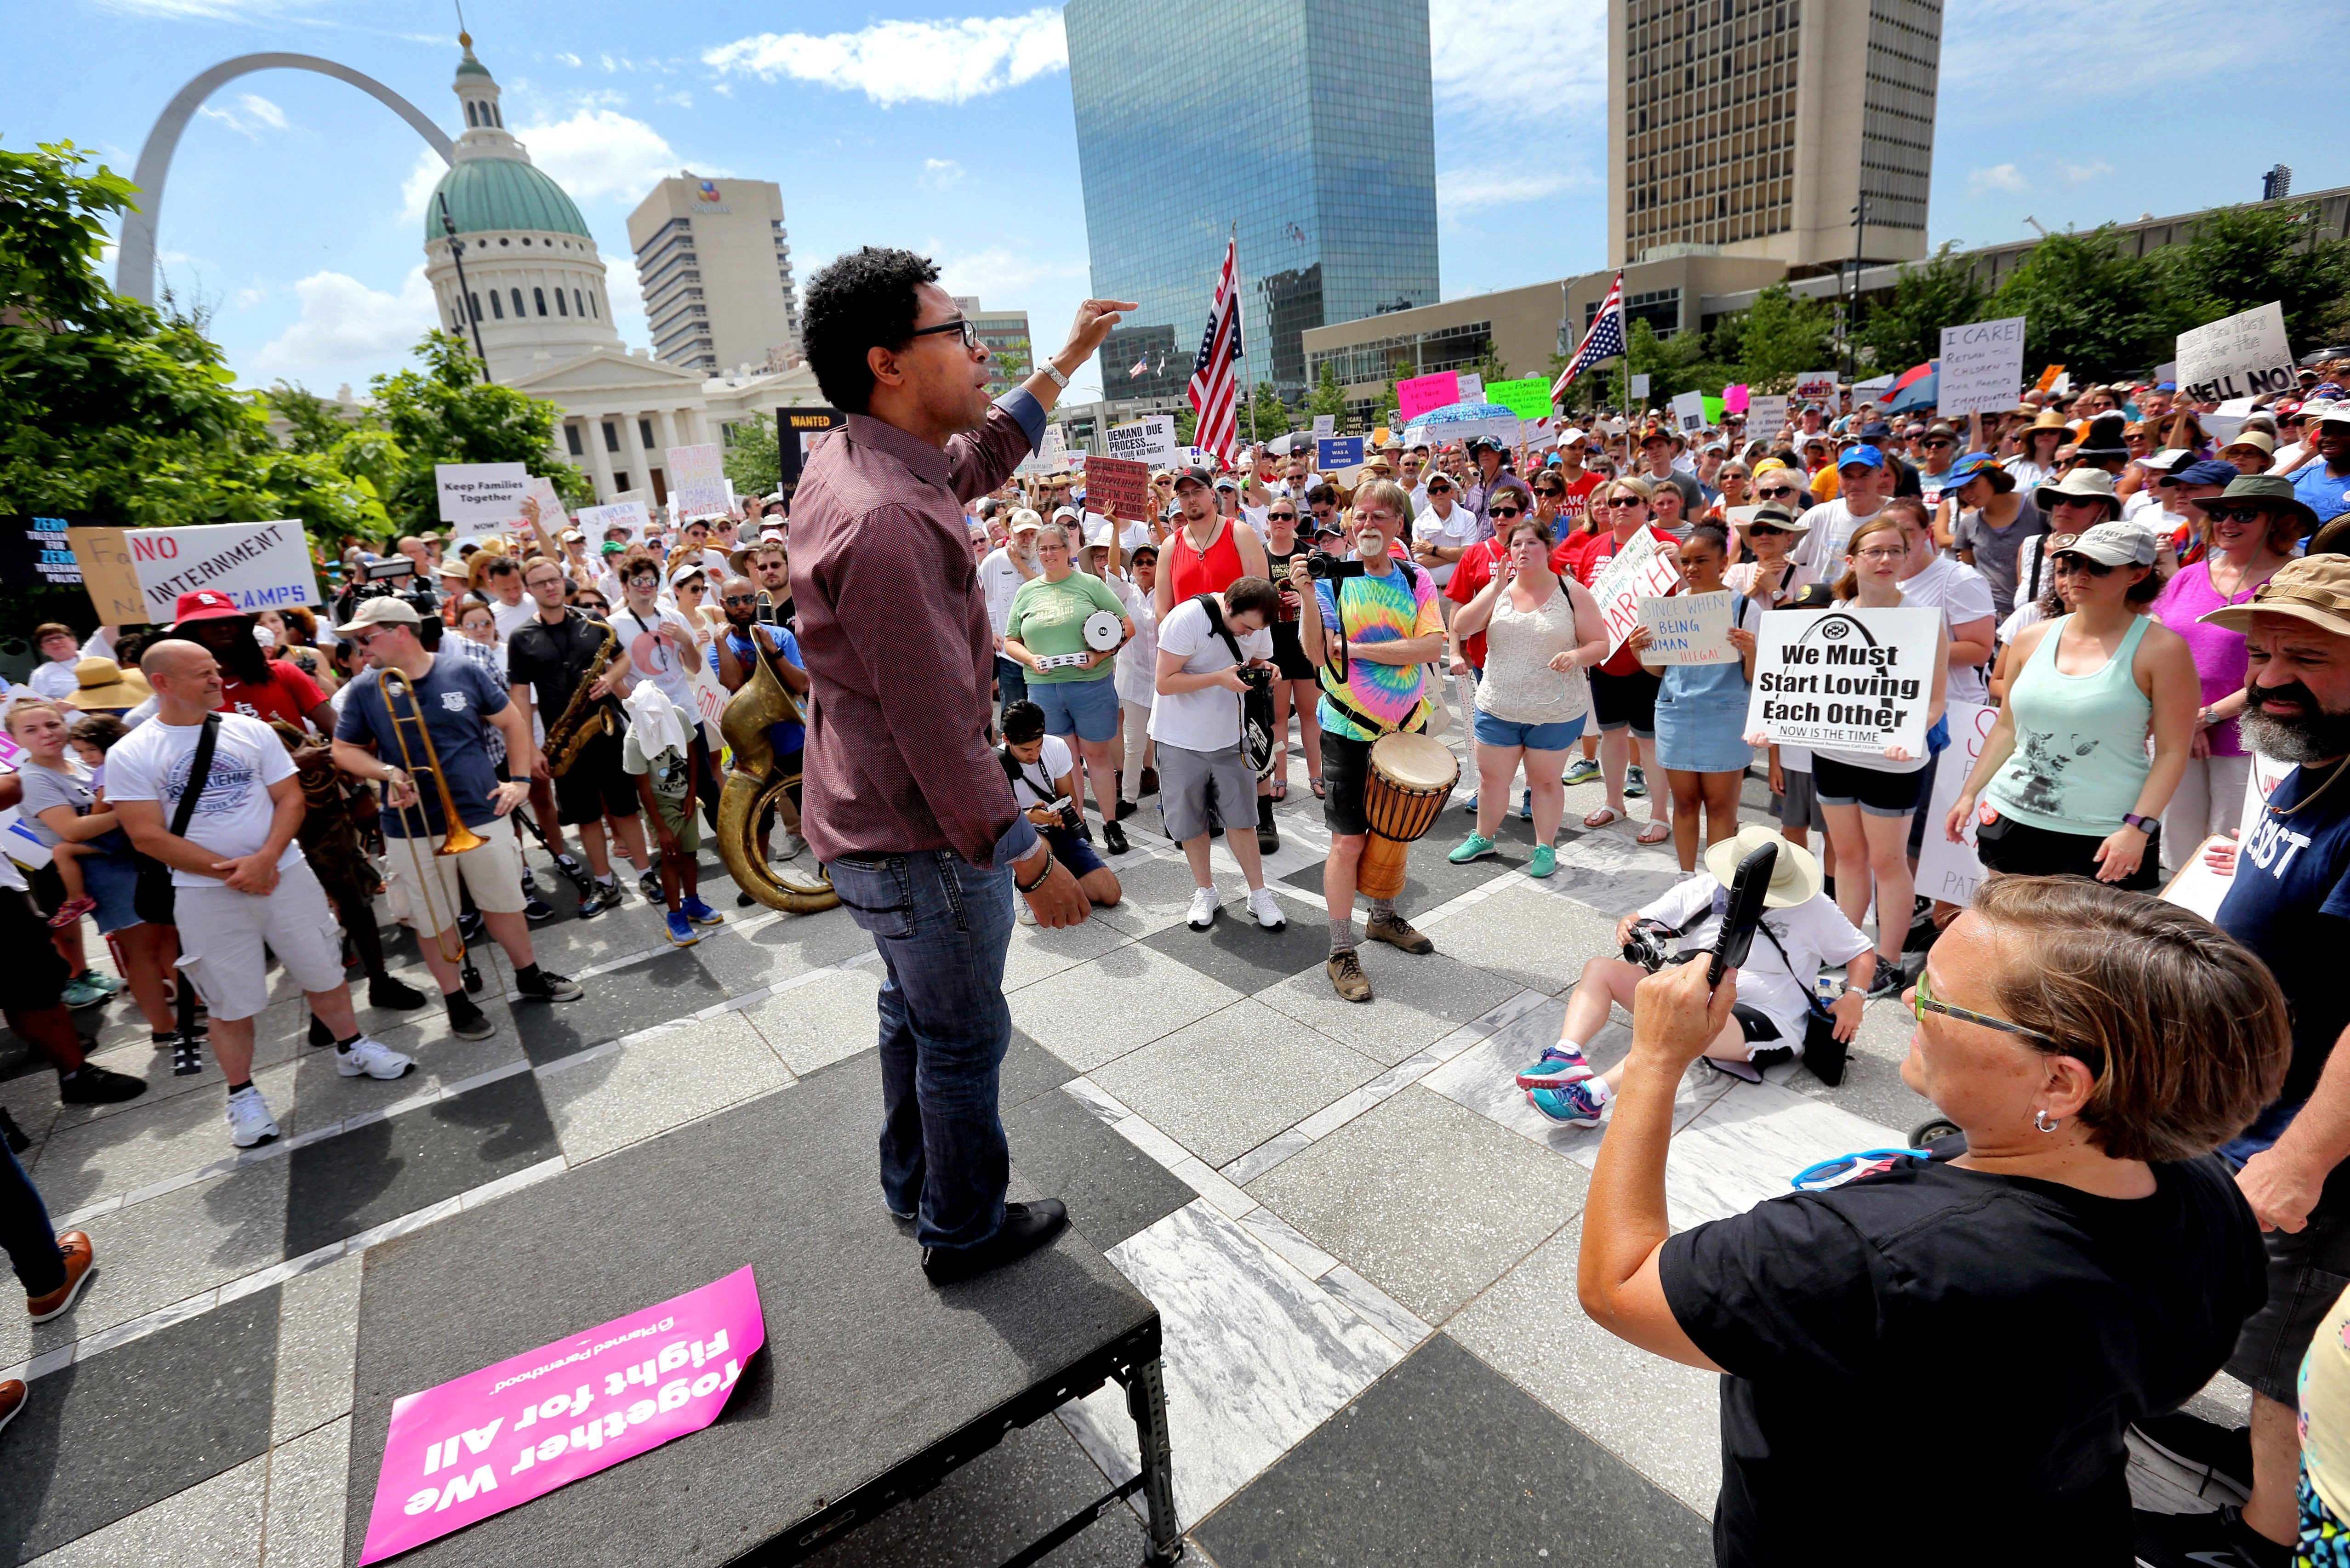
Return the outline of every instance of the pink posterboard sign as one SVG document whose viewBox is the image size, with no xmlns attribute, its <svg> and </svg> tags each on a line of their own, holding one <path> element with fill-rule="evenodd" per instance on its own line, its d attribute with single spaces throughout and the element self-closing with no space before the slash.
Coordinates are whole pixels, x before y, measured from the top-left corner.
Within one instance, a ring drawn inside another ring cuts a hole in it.
<svg viewBox="0 0 2350 1568">
<path fill-rule="evenodd" d="M 360 1564 L 385 1560 L 709 1426 L 720 1415 L 744 1364 L 764 1342 L 764 1321 L 752 1268 L 747 1266 L 706 1286 L 395 1402 Z"/>
<path fill-rule="evenodd" d="M 1425 412 L 1457 403 L 1460 400 L 1458 373 L 1447 371 L 1398 380 L 1399 422 L 1408 426 Z"/>
<path fill-rule="evenodd" d="M 1722 400 L 1725 410 L 1730 412 L 1743 413 L 1748 410 L 1749 387 L 1744 384 L 1732 384 L 1724 387 Z"/>
</svg>

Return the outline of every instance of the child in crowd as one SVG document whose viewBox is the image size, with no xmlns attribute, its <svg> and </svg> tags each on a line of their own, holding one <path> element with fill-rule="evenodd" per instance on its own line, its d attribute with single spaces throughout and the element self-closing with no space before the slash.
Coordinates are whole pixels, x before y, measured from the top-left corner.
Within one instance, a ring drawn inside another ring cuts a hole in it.
<svg viewBox="0 0 2350 1568">
<path fill-rule="evenodd" d="M 84 855 L 110 853 L 119 842 L 110 835 L 83 843 L 61 842 L 50 847 L 52 864 L 67 897 L 47 923 L 59 929 L 70 926 L 98 906 L 88 894 L 78 861 Z M 121 719 L 109 713 L 83 716 L 73 731 L 68 742 L 90 772 L 88 785 L 102 803 L 106 751 L 130 732 Z"/>
</svg>

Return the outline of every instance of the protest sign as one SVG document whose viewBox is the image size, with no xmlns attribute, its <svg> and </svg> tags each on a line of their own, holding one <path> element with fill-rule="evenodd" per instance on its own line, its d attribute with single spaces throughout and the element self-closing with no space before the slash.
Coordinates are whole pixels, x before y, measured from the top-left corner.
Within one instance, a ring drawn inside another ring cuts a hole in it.
<svg viewBox="0 0 2350 1568">
<path fill-rule="evenodd" d="M 2004 412 L 2015 407 L 2020 398 L 2026 319 L 2021 317 L 1942 327 L 1937 402 L 1940 415 L 1947 418 L 1986 412 Z"/>
<path fill-rule="evenodd" d="M 1409 425 L 1425 413 L 1460 401 L 1460 375 L 1452 370 L 1401 379 L 1397 384 L 1399 421 Z"/>
<path fill-rule="evenodd" d="M 1315 469 L 1325 474 L 1357 466 L 1365 462 L 1365 441 L 1361 436 L 1317 440 L 1315 450 Z"/>
<path fill-rule="evenodd" d="M 1109 428 L 1106 433 L 1107 455 L 1114 459 L 1139 462 L 1148 467 L 1172 467 L 1179 462 L 1173 419 L 1170 416 L 1149 416 L 1139 421 Z"/>
<path fill-rule="evenodd" d="M 1313 436 L 1318 441 L 1331 437 L 1335 432 L 1336 415 L 1321 414 L 1315 416 L 1313 422 Z"/>
<path fill-rule="evenodd" d="M 49 847 L 41 841 L 23 819 L 17 807 L 12 806 L 0 813 L 0 852 L 26 870 L 37 870 L 49 865 L 54 857 Z M 16 771 L 16 758 L 22 755 L 21 750 L 12 743 L 8 746 L 10 771 Z"/>
<path fill-rule="evenodd" d="M 1811 401 L 1831 400 L 1835 398 L 1838 385 L 1835 374 L 1833 370 L 1804 372 L 1796 377 L 1791 395 L 1797 400 Z"/>
<path fill-rule="evenodd" d="M 301 521 L 278 521 L 133 530 L 99 527 L 69 529 L 67 535 L 102 624 L 116 626 L 172 621 L 180 593 L 206 588 L 229 596 L 244 612 L 322 604 Z"/>
<path fill-rule="evenodd" d="M 1038 447 L 1016 465 L 1015 472 L 1034 475 L 1058 472 L 1066 467 L 1067 449 L 1064 427 L 1058 424 L 1050 424 L 1045 427 L 1044 439 Z"/>
<path fill-rule="evenodd" d="M 577 512 L 577 527 L 586 538 L 592 556 L 604 542 L 607 532 L 615 526 L 627 529 L 627 543 L 640 543 L 650 526 L 650 518 L 642 503 L 638 501 L 624 501 L 604 505 L 583 507 Z"/>
<path fill-rule="evenodd" d="M 1548 382 L 1541 377 L 1528 377 L 1493 382 L 1483 388 L 1485 400 L 1505 407 L 1523 421 L 1547 417 L 1553 410 Z"/>
<path fill-rule="evenodd" d="M 1456 400 L 1464 403 L 1473 403 L 1486 400 L 1482 378 L 1479 372 L 1456 372 L 1458 381 Z"/>
<path fill-rule="evenodd" d="M 1638 599 L 1638 624 L 1650 632 L 1650 642 L 1638 652 L 1643 663 L 1660 665 L 1711 665 L 1731 663 L 1742 658 L 1730 641 L 1733 596 L 1728 589 L 1711 593 L 1675 597 L 1648 597 Z"/>
<path fill-rule="evenodd" d="M 764 1337 L 764 1322 L 754 1270 L 747 1266 L 710 1284 L 394 1402 L 359 1564 L 380 1562 L 712 1425 Z"/>
<path fill-rule="evenodd" d="M 1655 537 L 1645 529 L 1623 545 L 1592 585 L 1592 593 L 1608 629 L 1608 653 L 1612 657 L 1629 635 L 1642 624 L 1639 600 L 1669 595 L 1680 581 L 1674 560 L 1661 552 Z"/>
<path fill-rule="evenodd" d="M 1939 651 L 1940 611 L 1911 608 L 1853 609 L 1806 612 L 1783 610 L 1762 616 L 1746 732 L 1762 732 L 1772 743 L 1878 753 L 1894 746 L 1923 758 L 1933 672 Z"/>
<path fill-rule="evenodd" d="M 1746 434 L 1756 439 L 1770 440 L 1786 424 L 1788 399 L 1783 395 L 1749 394 L 1747 404 Z"/>
<path fill-rule="evenodd" d="M 533 476 L 529 481 L 520 506 L 520 530 L 527 539 L 534 524 L 543 531 L 549 548 L 556 548 L 557 535 L 570 525 L 568 514 L 551 480 L 542 476 Z"/>
<path fill-rule="evenodd" d="M 2064 373 L 2066 368 L 2060 364 L 2050 364 L 2045 366 L 2035 382 L 2033 389 L 2043 393 L 2049 391 Z"/>
<path fill-rule="evenodd" d="M 680 521 L 731 511 L 733 494 L 723 470 L 723 447 L 715 442 L 665 449 L 667 488 Z"/>
<path fill-rule="evenodd" d="M 2293 390 L 2298 384 L 2279 304 L 2270 303 L 2179 334 L 2176 339 L 2180 397 L 2189 402 L 2212 402 Z"/>
<path fill-rule="evenodd" d="M 779 445 L 779 490 L 788 497 L 795 488 L 816 440 L 845 424 L 845 413 L 835 408 L 790 406 L 778 408 L 775 416 Z"/>
<path fill-rule="evenodd" d="M 1702 399 L 1702 409 L 1705 425 L 1710 428 L 1719 427 L 1722 422 L 1726 410 L 1723 398 L 1705 395 Z"/>
<path fill-rule="evenodd" d="M 1087 507 L 1105 515 L 1114 515 L 1128 522 L 1147 519 L 1150 504 L 1149 496 L 1149 465 L 1137 460 L 1096 456 L 1086 466 Z"/>
<path fill-rule="evenodd" d="M 1705 419 L 1702 394 L 1695 390 L 1677 394 L 1671 400 L 1670 406 L 1677 428 L 1683 433 L 1693 433 L 1704 428 Z"/>
<path fill-rule="evenodd" d="M 435 464 L 441 521 L 450 524 L 458 536 L 496 532 L 518 520 L 529 477 L 524 463 Z"/>
<path fill-rule="evenodd" d="M 1966 907 L 1985 875 L 1976 849 L 1977 820 L 1970 814 L 1960 842 L 1951 843 L 1943 828 L 1951 806 L 1974 768 L 1998 716 L 1996 708 L 1954 700 L 1947 702 L 1947 718 L 1952 744 L 1940 754 L 1927 810 L 1927 820 L 1915 880 L 1917 894 Z"/>
<path fill-rule="evenodd" d="M 1724 387 L 1722 400 L 1726 412 L 1744 413 L 1749 410 L 1749 387 L 1744 384 L 1731 384 Z"/>
<path fill-rule="evenodd" d="M 37 586 L 81 587 L 84 579 L 67 536 L 68 528 L 91 525 L 89 520 L 78 514 L 70 515 L 0 514 L 0 584 L 19 590 Z"/>
<path fill-rule="evenodd" d="M 1649 395 L 1651 381 L 1649 373 L 1635 373 L 1629 376 L 1630 387 L 1630 395 L 1637 400 L 1646 399 Z"/>
</svg>

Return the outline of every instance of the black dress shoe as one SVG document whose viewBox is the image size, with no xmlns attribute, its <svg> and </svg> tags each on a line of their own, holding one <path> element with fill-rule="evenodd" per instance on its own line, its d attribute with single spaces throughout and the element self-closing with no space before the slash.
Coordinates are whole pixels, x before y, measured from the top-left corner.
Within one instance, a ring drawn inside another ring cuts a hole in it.
<svg viewBox="0 0 2350 1568">
<path fill-rule="evenodd" d="M 921 1267 L 934 1286 L 958 1282 L 1014 1262 L 1046 1245 L 1066 1224 L 1066 1206 L 1057 1199 L 1045 1199 L 1030 1203 L 1007 1202 L 1002 1228 L 989 1240 L 970 1248 L 924 1248 Z"/>
</svg>

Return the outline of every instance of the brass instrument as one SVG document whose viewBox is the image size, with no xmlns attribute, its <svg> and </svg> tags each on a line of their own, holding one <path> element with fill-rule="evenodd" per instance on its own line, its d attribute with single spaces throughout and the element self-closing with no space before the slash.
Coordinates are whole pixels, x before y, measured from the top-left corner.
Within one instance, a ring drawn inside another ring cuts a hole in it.
<svg viewBox="0 0 2350 1568">
<path fill-rule="evenodd" d="M 400 765 L 414 787 L 418 774 L 403 723 L 415 727 L 426 763 L 439 794 L 446 829 L 442 844 L 432 851 L 435 857 L 455 856 L 480 846 L 485 842 L 463 824 L 444 776 L 413 684 L 401 670 L 387 666 L 380 671 L 380 689 L 400 760 Z M 456 927 L 455 910 L 441 911 L 438 873 L 428 876 L 418 853 L 416 836 L 405 837 L 428 919 L 434 922 L 434 938 L 445 961 L 456 964 L 466 959 L 463 940 Z M 398 691 L 404 694 L 411 712 L 404 722 L 393 703 L 396 680 Z M 418 826 L 430 827 L 421 799 L 415 805 Z"/>
<path fill-rule="evenodd" d="M 820 866 L 814 875 L 769 866 L 758 850 L 756 827 L 770 806 L 785 830 L 799 833 L 801 817 L 787 791 L 800 774 L 777 774 L 767 730 L 775 723 L 803 719 L 799 706 L 775 671 L 769 655 L 754 632 L 754 671 L 720 716 L 721 731 L 734 760 L 722 790 L 715 838 L 721 857 L 738 888 L 768 908 L 793 913 L 815 913 L 833 907 L 840 900 Z"/>
<path fill-rule="evenodd" d="M 546 727 L 542 749 L 551 775 L 559 778 L 567 773 L 589 742 L 612 731 L 614 722 L 609 693 L 603 699 L 590 698 L 591 688 L 601 678 L 619 647 L 616 631 L 608 622 L 593 622 L 603 627 L 605 635 L 602 644 L 591 659 L 560 716 Z"/>
</svg>

